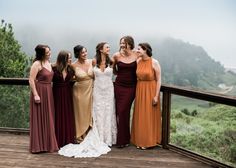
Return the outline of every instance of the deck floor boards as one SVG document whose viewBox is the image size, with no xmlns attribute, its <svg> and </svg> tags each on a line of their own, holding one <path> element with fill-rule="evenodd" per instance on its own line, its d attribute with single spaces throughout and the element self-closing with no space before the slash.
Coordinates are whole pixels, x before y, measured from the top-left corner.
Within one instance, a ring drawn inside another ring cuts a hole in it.
<svg viewBox="0 0 236 168">
<path fill-rule="evenodd" d="M 161 168 L 210 168 L 211 166 L 205 164 L 184 156 L 174 152 L 157 147 L 152 149 L 146 150 L 141 150 L 137 149 L 133 146 L 131 146 L 121 149 L 114 147 L 112 149 L 108 154 L 101 156 L 97 158 L 70 158 L 61 156 L 56 153 L 50 153 L 32 154 L 28 152 L 29 139 L 29 135 L 19 135 L 0 132 L 0 168 L 10 168 L 14 167 L 19 168 L 33 168 L 31 167 L 40 168 L 42 167 L 47 168 L 60 168 L 81 167 L 88 168 L 97 167 L 106 168 L 110 167 L 115 168 L 129 168 L 133 167 L 138 168 L 152 168 L 156 167 Z"/>
</svg>

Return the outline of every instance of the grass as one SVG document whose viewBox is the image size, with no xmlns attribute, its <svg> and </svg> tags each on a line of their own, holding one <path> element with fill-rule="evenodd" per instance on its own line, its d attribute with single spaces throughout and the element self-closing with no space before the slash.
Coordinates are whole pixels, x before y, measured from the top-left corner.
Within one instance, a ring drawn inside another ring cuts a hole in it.
<svg viewBox="0 0 236 168">
<path fill-rule="evenodd" d="M 180 96 L 176 96 L 172 99 L 173 103 L 171 111 L 171 126 L 170 143 L 187 149 L 200 154 L 214 159 L 229 165 L 236 167 L 236 107 L 234 107 L 218 104 L 214 104 L 211 106 L 209 106 L 209 102 L 186 98 Z M 191 113 L 186 113 L 181 109 L 186 109 L 191 112 L 193 110 L 197 110 L 198 112 L 197 116 L 192 116 Z"/>
</svg>

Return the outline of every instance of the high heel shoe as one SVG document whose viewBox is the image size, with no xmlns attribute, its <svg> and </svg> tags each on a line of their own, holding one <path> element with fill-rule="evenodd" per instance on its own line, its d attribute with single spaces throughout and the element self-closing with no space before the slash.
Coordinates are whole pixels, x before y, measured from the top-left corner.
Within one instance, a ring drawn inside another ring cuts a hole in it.
<svg viewBox="0 0 236 168">
<path fill-rule="evenodd" d="M 116 147 L 121 148 L 128 147 L 129 145 L 130 144 L 126 144 L 124 145 L 119 145 Z"/>
</svg>

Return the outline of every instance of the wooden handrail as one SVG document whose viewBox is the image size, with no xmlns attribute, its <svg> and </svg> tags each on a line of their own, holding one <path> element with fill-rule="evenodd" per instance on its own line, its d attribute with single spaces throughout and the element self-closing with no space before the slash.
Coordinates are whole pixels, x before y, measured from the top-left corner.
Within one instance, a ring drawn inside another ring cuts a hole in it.
<svg viewBox="0 0 236 168">
<path fill-rule="evenodd" d="M 229 166 L 224 164 L 206 157 L 197 154 L 192 152 L 185 149 L 180 148 L 176 146 L 169 144 L 170 128 L 170 124 L 171 102 L 171 96 L 174 95 L 184 96 L 190 98 L 198 99 L 213 102 L 227 105 L 234 106 L 236 107 L 236 96 L 231 96 L 215 93 L 208 92 L 197 89 L 195 89 L 170 85 L 162 84 L 161 89 L 162 94 L 163 92 L 162 101 L 162 147 L 168 149 L 173 150 L 188 156 L 217 167 L 231 167 Z M 29 85 L 28 78 L 0 78 L 0 85 Z M 28 129 L 6 128 L 1 128 L 0 126 L 0 131 L 13 132 L 18 133 L 16 132 L 29 133 Z"/>
<path fill-rule="evenodd" d="M 199 89 L 191 89 L 183 87 L 176 86 L 170 85 L 162 85 L 161 87 L 161 91 L 167 91 L 171 93 L 172 94 L 183 96 L 187 97 L 192 98 L 218 103 L 232 106 L 236 106 L 236 96 L 232 96 L 215 93 L 207 92 L 208 91 L 203 91 Z"/>
<path fill-rule="evenodd" d="M 203 91 L 199 89 L 198 90 L 196 89 L 176 86 L 170 85 L 162 84 L 161 89 L 162 92 L 167 91 L 171 94 L 173 94 L 188 97 L 202 100 L 214 102 L 227 105 L 236 106 L 236 96 L 231 96 L 215 93 L 214 93 Z M 29 85 L 28 78 L 0 78 L 0 85 Z"/>
<path fill-rule="evenodd" d="M 29 85 L 29 79 L 27 78 L 0 78 L 0 85 Z"/>
</svg>

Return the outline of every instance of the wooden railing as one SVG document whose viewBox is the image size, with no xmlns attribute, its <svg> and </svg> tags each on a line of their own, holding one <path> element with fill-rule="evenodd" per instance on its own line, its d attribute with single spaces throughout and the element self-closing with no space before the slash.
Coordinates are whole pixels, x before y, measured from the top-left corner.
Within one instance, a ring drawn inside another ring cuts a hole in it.
<svg viewBox="0 0 236 168">
<path fill-rule="evenodd" d="M 208 101 L 222 104 L 226 105 L 235 106 L 236 108 L 236 97 L 234 96 L 228 96 L 220 94 L 215 94 L 203 91 L 189 89 L 173 86 L 162 85 L 161 90 L 163 94 L 162 105 L 162 144 L 163 148 L 172 150 L 193 158 L 205 163 L 209 164 L 215 167 L 230 167 L 230 166 L 212 159 L 210 158 L 205 157 L 188 150 L 170 144 L 170 122 L 171 116 L 170 118 L 171 110 L 171 96 L 174 95 L 184 96 L 190 98 L 191 98 Z"/>
<path fill-rule="evenodd" d="M 175 151 L 187 156 L 193 158 L 211 165 L 215 167 L 229 167 L 229 166 L 217 161 L 200 155 L 182 148 L 178 147 L 174 145 L 170 144 L 170 125 L 171 103 L 171 96 L 174 95 L 184 96 L 186 97 L 213 102 L 227 105 L 234 106 L 236 107 L 236 97 L 234 96 L 229 96 L 202 91 L 190 89 L 168 85 L 163 85 L 161 86 L 162 98 L 162 146 L 163 148 Z M 28 80 L 27 78 L 0 78 L 0 85 L 29 85 Z M 16 132 L 20 132 L 24 133 L 30 130 L 25 129 L 9 128 L 8 128 L 0 128 L 1 131 Z"/>
</svg>

